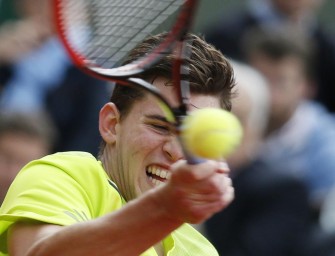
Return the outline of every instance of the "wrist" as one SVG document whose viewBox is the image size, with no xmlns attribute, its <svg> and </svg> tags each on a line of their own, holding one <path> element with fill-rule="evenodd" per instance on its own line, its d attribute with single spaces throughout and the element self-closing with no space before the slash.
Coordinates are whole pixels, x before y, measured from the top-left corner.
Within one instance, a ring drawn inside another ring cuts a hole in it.
<svg viewBox="0 0 335 256">
<path fill-rule="evenodd" d="M 176 228 L 180 226 L 184 223 L 183 219 L 179 217 L 175 214 L 175 209 L 174 205 L 173 198 L 170 191 L 168 191 L 168 188 L 166 184 L 163 185 L 155 189 L 148 191 L 148 195 L 153 205 L 152 207 L 157 210 L 155 211 L 157 215 L 157 217 L 162 221 L 163 221 L 167 224 L 168 222 L 172 226 Z"/>
</svg>

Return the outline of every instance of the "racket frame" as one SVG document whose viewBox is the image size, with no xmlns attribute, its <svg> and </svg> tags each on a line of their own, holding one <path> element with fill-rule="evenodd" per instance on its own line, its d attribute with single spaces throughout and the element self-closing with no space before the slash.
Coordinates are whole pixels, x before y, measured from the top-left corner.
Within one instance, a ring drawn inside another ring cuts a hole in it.
<svg viewBox="0 0 335 256">
<path fill-rule="evenodd" d="M 182 121 L 187 114 L 190 97 L 190 93 L 189 82 L 182 78 L 181 74 L 186 75 L 184 59 L 190 57 L 191 53 L 187 48 L 191 42 L 185 42 L 184 37 L 190 30 L 198 4 L 198 0 L 185 0 L 181 7 L 177 20 L 168 33 L 165 39 L 151 52 L 144 57 L 140 58 L 134 62 L 121 66 L 113 68 L 102 68 L 92 63 L 79 53 L 74 50 L 66 38 L 66 33 L 62 27 L 62 10 L 61 6 L 62 2 L 68 0 L 54 0 L 56 30 L 62 43 L 69 55 L 75 65 L 84 72 L 99 79 L 115 82 L 124 86 L 133 86 L 141 88 L 155 96 L 169 123 L 170 123 L 174 133 L 178 136 L 186 157 L 189 163 L 199 163 L 200 161 L 187 153 L 180 138 L 180 131 Z M 143 79 L 136 77 L 155 64 L 165 55 L 172 52 L 176 53 L 175 59 L 173 64 L 172 77 L 173 83 L 177 88 L 177 95 L 180 105 L 176 108 L 171 107 L 165 97 L 161 95 L 159 89 Z"/>
</svg>

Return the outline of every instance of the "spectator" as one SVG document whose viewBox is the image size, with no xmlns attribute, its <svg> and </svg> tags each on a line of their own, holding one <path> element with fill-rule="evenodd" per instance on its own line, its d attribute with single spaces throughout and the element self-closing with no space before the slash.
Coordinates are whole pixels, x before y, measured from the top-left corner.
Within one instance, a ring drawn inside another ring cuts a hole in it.
<svg viewBox="0 0 335 256">
<path fill-rule="evenodd" d="M 315 209 L 316 217 L 326 195 L 335 184 L 335 128 L 334 117 L 320 104 L 305 97 L 309 87 L 309 80 L 310 66 L 308 62 L 308 57 L 311 51 L 303 37 L 296 30 L 286 29 L 278 29 L 275 33 L 264 30 L 258 30 L 251 33 L 246 46 L 249 62 L 267 78 L 271 97 L 271 108 L 269 121 L 266 132 L 266 137 L 259 155 L 261 159 L 281 172 L 293 173 L 297 177 L 305 182 L 308 188 L 310 205 Z"/>
<path fill-rule="evenodd" d="M 30 161 L 37 159 L 50 153 L 56 137 L 54 126 L 47 116 L 43 114 L 26 115 L 18 114 L 5 114 L 1 113 L 0 116 L 0 204 L 1 204 L 10 185 L 21 168 Z"/>
<path fill-rule="evenodd" d="M 277 256 L 299 255 L 300 246 L 306 241 L 306 235 L 309 228 L 309 210 L 307 190 L 303 183 L 290 174 L 276 171 L 270 166 L 256 159 L 265 131 L 269 109 L 269 94 L 265 79 L 256 71 L 243 63 L 234 63 L 233 67 L 236 79 L 238 96 L 232 100 L 232 111 L 240 120 L 244 129 L 244 138 L 240 147 L 232 156 L 228 158 L 228 163 L 231 168 L 231 175 L 235 190 L 235 198 L 231 205 L 205 222 L 205 233 L 218 250 L 220 255 L 231 256 L 266 256 L 270 255 Z"/>
<path fill-rule="evenodd" d="M 242 125 L 244 131 L 244 135 L 241 144 L 235 152 L 229 158 L 229 165 L 234 169 L 239 168 L 245 164 L 248 164 L 250 160 L 254 159 L 257 154 L 261 142 L 268 122 L 270 101 L 268 89 L 266 85 L 266 81 L 261 74 L 247 64 L 240 62 L 232 61 L 237 84 L 237 97 L 233 98 L 232 103 L 232 111 L 239 119 Z"/>
<path fill-rule="evenodd" d="M 84 150 L 96 155 L 99 147 L 99 134 L 97 125 L 99 109 L 108 100 L 109 86 L 104 82 L 85 75 L 72 65 L 63 47 L 55 34 L 55 30 L 51 12 L 51 0 L 21 0 L 16 2 L 18 14 L 21 18 L 16 21 L 11 21 L 3 25 L 0 31 L 1 40 L 0 45 L 0 82 L 3 88 L 0 97 L 0 107 L 2 111 L 32 113 L 36 111 L 45 111 L 49 113 L 59 133 L 59 139 L 53 151 L 77 150 Z M 89 139 L 82 140 L 83 136 Z"/>
</svg>

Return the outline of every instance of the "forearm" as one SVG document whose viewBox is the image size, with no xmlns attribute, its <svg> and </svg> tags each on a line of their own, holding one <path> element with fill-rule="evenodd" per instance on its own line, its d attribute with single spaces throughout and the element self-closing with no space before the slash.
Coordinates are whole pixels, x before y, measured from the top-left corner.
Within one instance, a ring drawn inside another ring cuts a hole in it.
<svg viewBox="0 0 335 256">
<path fill-rule="evenodd" d="M 194 223 L 200 223 L 222 209 L 232 201 L 234 192 L 229 178 L 216 162 L 209 162 L 190 167 L 183 162 L 179 162 L 172 174 L 170 180 L 163 185 L 148 191 L 138 198 L 128 203 L 120 209 L 97 219 L 65 227 L 45 224 L 35 226 L 30 223 L 15 226 L 9 236 L 10 256 L 51 256 L 60 255 L 64 256 L 89 255 L 120 255 L 124 256 L 133 255 L 137 256 L 159 242 L 185 222 Z"/>
<path fill-rule="evenodd" d="M 95 255 L 98 251 L 100 255 L 138 255 L 167 236 L 172 231 L 179 227 L 183 223 L 179 220 L 171 219 L 161 208 L 153 191 L 148 193 L 144 196 L 129 203 L 120 210 L 95 220 L 62 228 L 57 232 L 35 243 L 27 255 L 41 256 L 46 255 L 50 256 L 57 255 L 69 255 L 73 256 L 80 255 Z"/>
</svg>

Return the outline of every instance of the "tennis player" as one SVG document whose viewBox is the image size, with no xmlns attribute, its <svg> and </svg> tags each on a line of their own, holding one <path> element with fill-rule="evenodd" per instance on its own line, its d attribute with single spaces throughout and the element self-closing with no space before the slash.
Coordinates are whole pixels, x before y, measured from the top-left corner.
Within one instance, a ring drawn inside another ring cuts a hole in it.
<svg viewBox="0 0 335 256">
<path fill-rule="evenodd" d="M 57 153 L 29 163 L 20 172 L 10 188 L 0 211 L 0 254 L 14 256 L 119 255 L 123 256 L 134 255 L 174 255 L 211 256 L 218 255 L 214 247 L 199 233 L 187 223 L 200 223 L 227 206 L 234 198 L 234 191 L 228 174 L 229 170 L 219 161 L 208 161 L 195 165 L 187 164 L 177 139 L 164 117 L 153 96 L 134 88 L 116 85 L 110 102 L 103 106 L 100 113 L 99 128 L 103 140 L 98 158 L 84 152 L 67 152 Z M 198 36 L 189 33 L 186 40 L 192 43 L 192 56 L 186 61 L 190 68 L 191 102 L 191 109 L 209 107 L 230 109 L 230 101 L 234 84 L 233 71 L 227 59 L 218 51 Z M 177 102 L 171 80 L 171 70 L 173 63 L 173 55 L 167 55 L 142 76 L 160 90 L 174 106 Z M 156 47 L 163 38 L 161 34 L 148 38 L 131 52 L 127 61 L 131 61 L 142 56 Z"/>
</svg>

